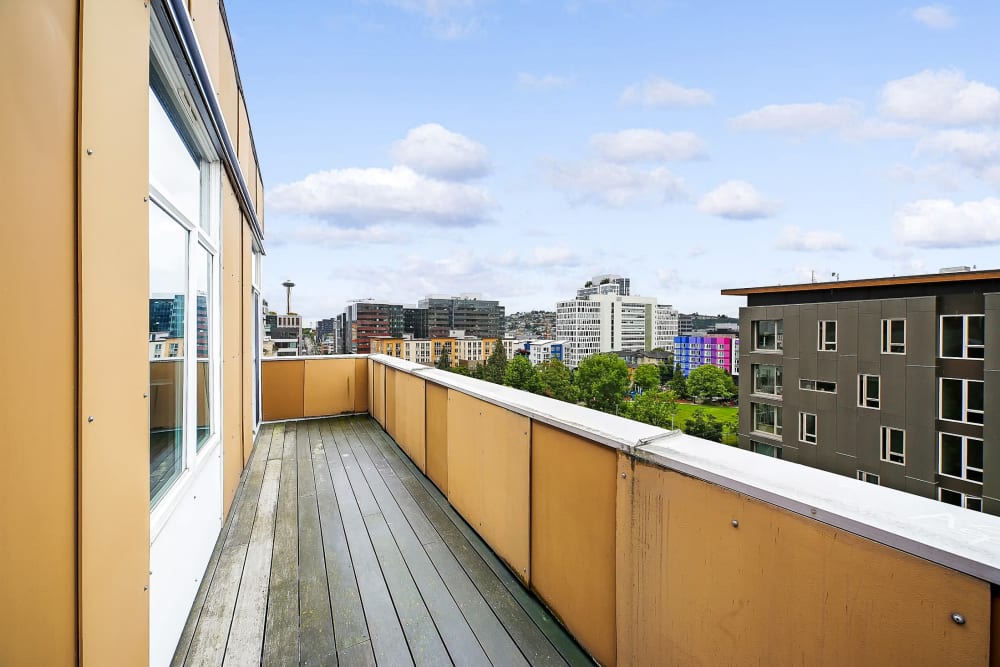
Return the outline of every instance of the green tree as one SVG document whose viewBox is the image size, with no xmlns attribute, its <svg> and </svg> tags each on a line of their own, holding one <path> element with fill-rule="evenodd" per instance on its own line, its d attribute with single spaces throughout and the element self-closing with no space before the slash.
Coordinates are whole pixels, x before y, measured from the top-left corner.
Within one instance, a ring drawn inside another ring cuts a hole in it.
<svg viewBox="0 0 1000 667">
<path fill-rule="evenodd" d="M 498 384 L 503 384 L 505 374 L 508 363 L 503 344 L 498 343 L 494 347 L 493 351 L 487 361 L 483 370 L 483 379 Z"/>
<path fill-rule="evenodd" d="M 614 353 L 594 355 L 583 360 L 576 372 L 575 381 L 580 397 L 588 407 L 611 413 L 615 413 L 626 395 L 630 384 L 628 369 L 624 361 Z"/>
<path fill-rule="evenodd" d="M 566 402 L 576 403 L 578 399 L 578 391 L 574 385 L 571 372 L 559 359 L 551 359 L 538 365 L 539 385 L 537 393 Z"/>
<path fill-rule="evenodd" d="M 477 379 L 484 379 L 485 364 L 479 363 L 472 367 L 470 376 Z"/>
<path fill-rule="evenodd" d="M 673 428 L 673 419 L 677 412 L 677 405 L 676 398 L 672 392 L 666 391 L 651 390 L 645 392 L 626 404 L 625 416 L 637 421 L 668 429 Z"/>
<path fill-rule="evenodd" d="M 633 380 L 636 385 L 644 392 L 653 390 L 659 388 L 660 384 L 660 374 L 656 365 L 641 365 L 635 370 Z"/>
<path fill-rule="evenodd" d="M 661 362 L 657 367 L 660 375 L 660 385 L 667 385 L 672 379 L 674 375 L 673 366 L 669 364 Z"/>
<path fill-rule="evenodd" d="M 441 354 L 437 362 L 436 367 L 442 370 L 450 370 L 451 366 L 451 360 L 447 348 L 442 346 Z"/>
<path fill-rule="evenodd" d="M 731 377 L 722 369 L 715 365 L 705 364 L 692 370 L 687 379 L 687 391 L 692 396 L 704 400 L 710 400 L 716 398 L 727 400 L 734 395 L 734 384 Z"/>
<path fill-rule="evenodd" d="M 688 398 L 688 392 L 686 379 L 678 364 L 674 369 L 672 378 L 670 382 L 670 389 L 679 399 Z"/>
<path fill-rule="evenodd" d="M 723 424 L 716 418 L 712 415 L 707 415 L 703 409 L 696 409 L 693 413 L 691 418 L 685 421 L 683 431 L 688 434 L 694 436 L 721 443 L 723 434 Z"/>
<path fill-rule="evenodd" d="M 514 388 L 532 392 L 536 392 L 540 384 L 538 372 L 528 359 L 522 355 L 516 355 L 507 365 L 504 376 L 503 383 Z"/>
<path fill-rule="evenodd" d="M 453 373 L 465 376 L 470 376 L 471 374 L 470 370 L 464 366 L 453 366 L 446 369 Z"/>
</svg>

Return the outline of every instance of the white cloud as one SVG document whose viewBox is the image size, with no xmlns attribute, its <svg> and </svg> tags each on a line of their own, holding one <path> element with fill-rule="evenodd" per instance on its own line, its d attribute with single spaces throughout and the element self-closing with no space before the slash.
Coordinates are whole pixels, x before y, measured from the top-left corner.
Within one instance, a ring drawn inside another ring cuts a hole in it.
<svg viewBox="0 0 1000 667">
<path fill-rule="evenodd" d="M 818 230 L 812 231 L 803 231 L 797 226 L 785 226 L 775 244 L 778 249 L 800 251 L 841 251 L 850 249 L 851 247 L 844 235 L 838 232 Z"/>
<path fill-rule="evenodd" d="M 597 134 L 591 137 L 590 143 L 605 160 L 621 163 L 651 161 L 683 161 L 704 157 L 706 150 L 704 142 L 693 132 L 674 132 L 668 133 L 651 129 L 628 129 L 617 132 Z"/>
<path fill-rule="evenodd" d="M 277 186 L 270 192 L 269 205 L 271 211 L 317 217 L 340 226 L 368 226 L 378 222 L 401 221 L 424 221 L 443 226 L 464 226 L 484 222 L 494 205 L 486 190 L 466 184 L 443 181 L 427 177 L 406 166 L 396 166 L 391 169 L 375 168 L 356 168 L 336 169 L 314 173 L 297 182 Z"/>
<path fill-rule="evenodd" d="M 449 40 L 456 40 L 466 38 L 478 29 L 481 22 L 481 8 L 486 3 L 480 0 L 385 0 L 390 4 L 412 13 L 421 15 L 428 20 L 432 34 L 440 39 Z"/>
<path fill-rule="evenodd" d="M 843 129 L 841 134 L 844 139 L 854 141 L 905 139 L 917 136 L 924 130 L 918 126 L 875 118 L 868 118 L 860 121 Z"/>
<path fill-rule="evenodd" d="M 579 264 L 579 258 L 575 252 L 565 246 L 536 246 L 526 261 L 527 265 L 534 267 L 544 267 L 573 266 Z"/>
<path fill-rule="evenodd" d="M 709 105 L 713 103 L 713 96 L 704 90 L 695 88 L 686 88 L 670 81 L 657 77 L 652 77 L 643 82 L 630 85 L 623 92 L 619 100 L 622 105 L 637 105 L 653 108 L 685 108 Z"/>
<path fill-rule="evenodd" d="M 409 236 L 398 231 L 382 225 L 374 225 L 370 227 L 356 228 L 343 228 L 314 223 L 298 225 L 287 232 L 276 234 L 274 241 L 278 245 L 286 245 L 292 243 L 337 247 L 348 245 L 367 243 L 379 244 L 403 243 L 409 240 Z"/>
<path fill-rule="evenodd" d="M 798 135 L 803 135 L 848 127 L 856 123 L 858 119 L 857 105 L 849 101 L 835 104 L 819 103 L 805 103 L 768 105 L 741 115 L 731 120 L 731 125 L 737 129 L 746 130 L 768 131 Z"/>
<path fill-rule="evenodd" d="M 776 214 L 780 208 L 780 202 L 764 199 L 752 185 L 744 181 L 735 180 L 724 183 L 701 198 L 697 206 L 702 212 L 729 219 L 747 220 L 770 217 Z"/>
<path fill-rule="evenodd" d="M 568 87 L 575 81 L 575 77 L 569 77 L 554 75 L 543 75 L 539 76 L 529 73 L 522 72 L 518 76 L 518 86 L 525 89 L 538 90 L 547 90 Z"/>
<path fill-rule="evenodd" d="M 951 158 L 962 165 L 973 169 L 983 169 L 990 165 L 1000 163 L 1000 132 L 979 132 L 964 130 L 948 130 L 939 132 L 921 141 L 917 147 L 917 154 Z"/>
<path fill-rule="evenodd" d="M 894 229 L 897 240 L 908 245 L 932 248 L 958 248 L 1000 244 L 1000 198 L 986 198 L 978 201 L 968 201 L 960 204 L 948 199 L 928 199 L 915 201 L 898 209 L 894 215 Z"/>
<path fill-rule="evenodd" d="M 393 145 L 392 156 L 396 164 L 405 165 L 421 173 L 441 178 L 459 180 L 483 176 L 490 171 L 488 151 L 483 145 L 457 133 L 451 131 L 436 123 L 422 125 L 410 130 L 405 138 Z"/>
<path fill-rule="evenodd" d="M 915 184 L 928 183 L 941 191 L 953 192 L 961 189 L 959 174 L 953 165 L 943 164 L 933 164 L 916 168 L 902 164 L 896 164 L 888 169 L 886 173 L 889 179 L 899 183 L 908 184 Z"/>
<path fill-rule="evenodd" d="M 928 27 L 940 30 L 949 29 L 955 26 L 957 22 L 947 7 L 940 5 L 927 5 L 915 9 L 912 13 L 912 18 Z"/>
<path fill-rule="evenodd" d="M 917 74 L 886 83 L 881 93 L 881 110 L 883 114 L 900 120 L 944 125 L 993 124 L 1000 122 L 1000 90 L 981 82 L 967 80 L 962 72 L 957 70 L 925 70 Z"/>
<path fill-rule="evenodd" d="M 662 202 L 675 200 L 686 195 L 683 182 L 663 167 L 647 170 L 601 161 L 589 161 L 580 163 L 564 163 L 552 162 L 547 165 L 547 178 L 551 186 L 570 193 L 571 200 L 577 203 L 594 202 L 614 207 L 622 207 L 647 201 Z"/>
</svg>

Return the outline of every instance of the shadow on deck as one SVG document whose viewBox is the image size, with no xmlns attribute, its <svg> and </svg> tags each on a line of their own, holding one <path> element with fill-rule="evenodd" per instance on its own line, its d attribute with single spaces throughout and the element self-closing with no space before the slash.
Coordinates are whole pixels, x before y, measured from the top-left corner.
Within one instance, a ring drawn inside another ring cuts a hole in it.
<svg viewBox="0 0 1000 667">
<path fill-rule="evenodd" d="M 269 664 L 282 665 L 383 664 L 532 665 L 594 664 L 575 642 L 457 514 L 433 484 L 405 457 L 391 438 L 368 416 L 277 423 L 263 426 L 227 522 L 219 539 L 174 656 L 173 665 Z"/>
</svg>

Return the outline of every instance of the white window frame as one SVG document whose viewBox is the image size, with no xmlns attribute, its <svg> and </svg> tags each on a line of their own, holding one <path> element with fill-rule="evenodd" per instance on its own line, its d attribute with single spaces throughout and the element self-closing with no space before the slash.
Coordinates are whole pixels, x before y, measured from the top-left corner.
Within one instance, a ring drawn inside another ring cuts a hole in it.
<svg viewBox="0 0 1000 667">
<path fill-rule="evenodd" d="M 780 445 L 757 441 L 752 439 L 750 442 L 750 448 L 752 452 L 773 458 L 782 459 L 782 448 Z M 762 448 L 767 448 L 771 450 L 773 454 L 758 450 L 758 446 Z"/>
<path fill-rule="evenodd" d="M 939 319 L 939 358 L 967 359 L 983 360 L 985 356 L 985 314 L 967 314 L 941 315 Z M 944 355 L 944 322 L 946 318 L 962 318 L 962 356 L 956 357 L 952 357 Z M 984 326 L 984 344 L 969 345 L 969 329 L 968 322 L 970 318 L 982 318 Z M 980 356 L 969 356 L 969 349 L 976 349 L 981 351 Z"/>
<path fill-rule="evenodd" d="M 938 500 L 947 504 L 953 505 L 974 511 L 982 512 L 982 497 L 972 495 L 950 489 L 939 487 L 938 492 Z M 954 494 L 959 497 L 959 504 L 949 503 L 942 498 L 945 493 Z M 975 505 L 979 507 L 970 507 L 970 504 Z"/>
<path fill-rule="evenodd" d="M 818 418 L 815 413 L 799 412 L 799 441 L 808 444 L 817 444 L 818 434 Z M 813 430 L 810 434 L 808 427 L 809 417 L 812 417 Z"/>
<path fill-rule="evenodd" d="M 817 351 L 837 351 L 837 320 L 820 320 L 818 323 L 818 328 Z M 827 340 L 827 334 L 832 328 L 833 336 L 833 341 Z"/>
<path fill-rule="evenodd" d="M 751 403 L 752 415 L 752 431 L 780 439 L 782 435 L 783 425 L 783 421 L 781 411 L 781 406 L 777 406 L 766 403 Z M 765 406 L 771 408 L 775 411 L 774 416 L 773 432 L 769 431 L 762 431 L 757 428 L 757 406 Z"/>
<path fill-rule="evenodd" d="M 974 382 L 983 385 L 985 391 L 984 381 L 976 380 L 965 378 L 943 378 L 939 378 L 938 389 L 938 419 L 954 423 L 962 423 L 978 425 L 983 425 L 985 418 L 985 404 L 982 409 L 977 409 L 969 408 L 968 402 L 969 394 L 969 384 Z M 961 405 L 960 412 L 963 419 L 957 420 L 943 417 L 943 388 L 945 385 L 945 381 L 952 382 L 961 382 Z M 978 421 L 969 421 L 969 414 L 974 415 L 978 415 Z"/>
<path fill-rule="evenodd" d="M 837 383 L 832 381 L 828 381 L 808 379 L 800 379 L 799 384 L 800 390 L 834 394 L 837 394 Z M 830 390 L 819 388 L 820 382 L 834 387 Z"/>
<path fill-rule="evenodd" d="M 881 329 L 881 350 L 883 354 L 905 355 L 906 351 L 906 318 L 889 318 L 882 320 Z M 892 350 L 893 346 L 898 344 L 892 343 L 892 327 L 893 323 L 901 323 L 903 326 L 903 341 L 901 350 Z"/>
<path fill-rule="evenodd" d="M 858 396 L 857 403 L 858 407 L 877 410 L 880 409 L 881 393 L 881 384 L 880 375 L 864 374 L 858 374 Z M 878 381 L 878 394 L 873 398 L 867 394 L 868 383 L 866 379 L 875 377 Z M 874 405 L 870 404 L 874 401 Z"/>
<path fill-rule="evenodd" d="M 984 470 L 981 468 L 977 468 L 969 466 L 968 461 L 969 441 L 975 441 L 979 443 L 981 448 L 985 448 L 984 439 L 945 432 L 938 432 L 938 462 L 937 471 L 940 475 L 954 479 L 961 479 L 972 483 L 983 485 Z M 946 436 L 960 439 L 961 457 L 961 474 L 958 476 L 946 473 L 942 471 L 942 466 L 943 458 L 942 454 L 944 438 Z M 980 479 L 973 479 L 968 476 L 970 471 L 977 473 Z"/>
<path fill-rule="evenodd" d="M 905 465 L 906 437 L 905 430 L 886 426 L 880 426 L 880 458 L 882 461 L 898 465 Z M 893 451 L 892 446 L 892 437 L 893 432 L 898 432 L 902 434 L 902 452 L 897 452 Z"/>
<path fill-rule="evenodd" d="M 150 37 L 151 65 L 163 79 L 172 105 L 181 111 L 178 120 L 184 125 L 180 131 L 199 155 L 202 191 L 200 217 L 208 223 L 206 229 L 180 212 L 151 176 L 149 184 L 149 205 L 157 207 L 186 231 L 188 246 L 187 294 L 192 297 L 185 300 L 185 323 L 184 376 L 183 399 L 184 403 L 182 472 L 151 507 L 151 541 L 159 533 L 198 472 L 214 456 L 219 456 L 222 421 L 221 339 L 222 325 L 221 257 L 222 237 L 222 166 L 206 128 L 194 117 L 190 101 L 177 96 L 186 94 L 187 86 L 157 21 L 152 21 Z M 212 259 L 209 274 L 209 384 L 210 436 L 199 449 L 197 445 L 197 392 L 193 390 L 197 379 L 197 288 L 193 260 L 200 244 Z"/>
<path fill-rule="evenodd" d="M 766 320 L 755 320 L 751 322 L 752 346 L 752 351 L 757 352 L 780 354 L 783 352 L 783 319 L 773 320 Z M 762 348 L 757 346 L 758 332 L 758 327 L 761 322 L 775 322 L 775 348 Z M 781 333 L 778 332 L 778 323 L 781 323 Z"/>
<path fill-rule="evenodd" d="M 880 485 L 880 474 L 870 473 L 859 469 L 856 472 L 856 479 L 863 482 L 870 483 L 877 485 Z"/>
</svg>

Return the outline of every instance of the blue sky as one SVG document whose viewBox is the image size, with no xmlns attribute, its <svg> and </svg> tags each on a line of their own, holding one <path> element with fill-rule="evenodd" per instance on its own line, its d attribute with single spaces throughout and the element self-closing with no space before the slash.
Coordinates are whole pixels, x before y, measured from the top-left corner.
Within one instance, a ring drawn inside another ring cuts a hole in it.
<svg viewBox="0 0 1000 667">
<path fill-rule="evenodd" d="M 410 303 L 429 293 L 480 292 L 514 310 L 551 309 L 594 273 L 631 275 L 634 291 L 687 311 L 735 313 L 744 300 L 718 294 L 724 288 L 827 279 L 836 271 L 841 279 L 928 272 L 953 265 L 1000 267 L 1000 74 L 993 51 L 1000 4 L 989 2 L 941 5 L 852 2 L 701 3 L 648 0 L 489 1 L 474 0 L 343 0 L 336 2 L 229 2 L 227 8 L 267 192 L 264 295 L 274 306 L 283 302 L 282 280 L 296 280 L 293 307 L 308 319 L 333 316 L 355 297 Z"/>
</svg>

